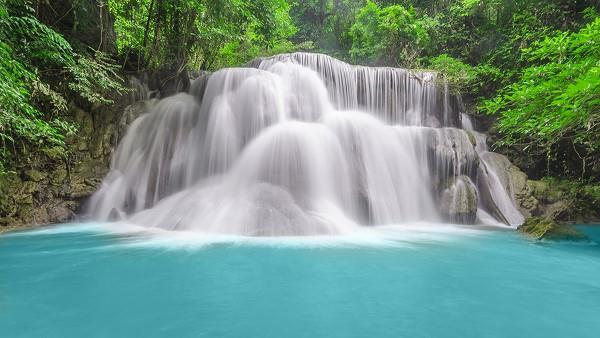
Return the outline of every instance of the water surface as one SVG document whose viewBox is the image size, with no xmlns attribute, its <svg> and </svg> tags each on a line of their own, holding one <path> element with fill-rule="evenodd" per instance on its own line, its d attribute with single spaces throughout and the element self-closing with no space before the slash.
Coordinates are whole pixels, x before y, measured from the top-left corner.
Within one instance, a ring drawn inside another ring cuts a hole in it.
<svg viewBox="0 0 600 338">
<path fill-rule="evenodd" d="M 538 243 L 527 240 L 513 232 L 442 227 L 383 228 L 353 237 L 339 238 L 318 237 L 302 240 L 288 239 L 192 238 L 185 234 L 171 235 L 112 234 L 89 225 L 69 225 L 0 236 L 0 326 L 3 337 L 388 337 L 598 337 L 600 333 L 600 246 L 596 243 Z M 587 228 L 594 239 L 600 239 L 598 228 Z"/>
</svg>

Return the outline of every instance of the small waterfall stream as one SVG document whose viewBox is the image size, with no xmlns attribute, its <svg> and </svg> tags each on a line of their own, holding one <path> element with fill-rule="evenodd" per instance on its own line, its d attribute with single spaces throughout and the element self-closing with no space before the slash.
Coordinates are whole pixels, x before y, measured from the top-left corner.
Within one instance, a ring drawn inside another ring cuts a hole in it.
<svg viewBox="0 0 600 338">
<path fill-rule="evenodd" d="M 415 222 L 456 223 L 467 224 L 497 222 L 512 226 L 522 223 L 522 217 L 514 205 L 512 193 L 496 173 L 496 167 L 485 144 L 485 135 L 475 132 L 461 108 L 460 98 L 450 94 L 447 87 L 437 83 L 435 73 L 400 69 L 353 66 L 321 54 L 295 53 L 255 60 L 244 68 L 231 68 L 204 75 L 194 81 L 189 91 L 160 100 L 134 121 L 114 154 L 110 172 L 90 201 L 90 215 L 99 220 L 121 219 L 144 226 L 238 235 L 269 236 L 336 234 L 348 232 L 360 226 Z"/>
</svg>

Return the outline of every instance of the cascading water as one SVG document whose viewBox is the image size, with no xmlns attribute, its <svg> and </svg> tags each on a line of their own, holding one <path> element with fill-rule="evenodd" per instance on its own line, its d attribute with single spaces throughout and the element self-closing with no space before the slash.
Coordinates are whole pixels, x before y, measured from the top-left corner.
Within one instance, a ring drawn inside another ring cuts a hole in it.
<svg viewBox="0 0 600 338">
<path fill-rule="evenodd" d="M 254 61 L 245 68 L 224 69 L 212 74 L 205 74 L 193 82 L 190 91 L 160 100 L 132 124 L 113 157 L 110 172 L 90 202 L 90 212 L 94 218 L 105 220 L 121 219 L 144 226 L 214 233 L 264 236 L 335 234 L 351 231 L 359 226 L 416 222 L 446 222 L 467 223 L 497 221 L 510 225 L 520 224 L 522 217 L 515 207 L 511 193 L 495 173 L 496 167 L 487 159 L 484 135 L 457 127 L 470 128 L 470 123 L 462 113 L 460 99 L 436 84 L 435 73 L 410 71 L 401 69 L 352 66 L 324 55 L 295 52 Z"/>
</svg>

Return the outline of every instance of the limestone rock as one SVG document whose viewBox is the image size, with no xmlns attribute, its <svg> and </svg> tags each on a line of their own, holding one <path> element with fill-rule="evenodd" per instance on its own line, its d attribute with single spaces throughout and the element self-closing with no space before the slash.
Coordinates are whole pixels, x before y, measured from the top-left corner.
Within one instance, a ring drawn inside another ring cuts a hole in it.
<svg viewBox="0 0 600 338">
<path fill-rule="evenodd" d="M 520 232 L 532 238 L 539 240 L 545 239 L 546 240 L 563 241 L 561 240 L 577 241 L 588 240 L 587 236 L 571 226 L 558 224 L 553 221 L 546 218 L 534 217 L 526 220 L 525 223 L 518 228 Z"/>
<path fill-rule="evenodd" d="M 570 208 L 573 202 L 560 190 L 552 186 L 547 182 L 542 181 L 528 180 L 527 185 L 531 192 L 531 196 L 537 201 L 535 209 L 532 210 L 531 215 L 542 217 L 553 220 L 557 219 Z"/>
<path fill-rule="evenodd" d="M 451 186 L 442 193 L 441 203 L 442 209 L 449 219 L 450 221 L 461 224 L 473 224 L 476 219 L 478 200 L 477 190 L 471 180 L 465 176 L 459 176 L 451 185 Z"/>
<path fill-rule="evenodd" d="M 119 121 L 117 133 L 117 137 L 119 141 L 124 137 L 127 130 L 131 123 L 140 116 L 152 106 L 156 100 L 149 101 L 142 101 L 136 102 L 126 107 Z"/>
<path fill-rule="evenodd" d="M 14 168 L 15 173 L 0 176 L 0 226 L 11 226 L 36 225 L 67 221 L 74 218 L 81 205 L 99 186 L 108 169 L 112 152 L 116 146 L 119 124 L 125 107 L 130 103 L 128 94 L 116 99 L 114 104 L 83 109 L 71 104 L 69 118 L 79 126 L 78 133 L 66 139 L 69 156 L 65 157 L 63 153 L 53 148 L 41 148 L 41 156 L 21 167 Z M 126 123 L 132 123 L 135 114 L 129 117 Z"/>
<path fill-rule="evenodd" d="M 504 155 L 490 152 L 486 154 L 490 160 L 494 161 L 498 169 L 498 175 L 503 185 L 509 194 L 513 195 L 518 208 L 525 218 L 534 216 L 538 207 L 538 200 L 534 195 L 534 190 L 529 184 L 526 174 L 523 172 L 516 166 Z"/>
<path fill-rule="evenodd" d="M 75 203 L 64 202 L 57 205 L 48 208 L 47 213 L 48 211 L 48 218 L 50 222 L 65 222 L 70 220 L 74 218 L 75 214 L 73 209 L 75 208 Z"/>
<path fill-rule="evenodd" d="M 46 174 L 38 170 L 32 169 L 31 170 L 27 170 L 24 172 L 25 176 L 25 177 L 34 182 L 39 182 L 45 179 L 46 178 Z"/>
</svg>

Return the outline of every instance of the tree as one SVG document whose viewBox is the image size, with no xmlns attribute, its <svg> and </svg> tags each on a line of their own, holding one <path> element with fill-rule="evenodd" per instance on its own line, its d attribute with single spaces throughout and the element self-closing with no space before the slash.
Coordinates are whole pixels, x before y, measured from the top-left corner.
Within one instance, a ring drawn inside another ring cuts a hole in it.
<svg viewBox="0 0 600 338">
<path fill-rule="evenodd" d="M 579 175 L 583 177 L 590 168 L 600 162 L 600 66 L 600 18 L 597 18 L 577 32 L 560 32 L 537 41 L 522 51 L 522 57 L 531 65 L 523 71 L 519 80 L 503 89 L 497 96 L 483 103 L 482 108 L 490 114 L 499 115 L 498 126 L 503 135 L 501 145 L 516 146 L 534 156 L 544 155 L 555 164 L 548 171 L 570 175 Z M 560 154 L 574 154 L 580 161 L 570 162 L 570 156 Z"/>
<path fill-rule="evenodd" d="M 428 16 L 418 18 L 416 12 L 412 7 L 406 8 L 400 5 L 394 5 L 382 8 L 373 1 L 367 1 L 366 5 L 359 11 L 356 17 L 356 21 L 350 30 L 350 36 L 352 40 L 352 47 L 349 53 L 355 61 L 381 65 L 400 65 L 410 67 L 418 64 L 418 58 L 422 50 L 426 48 L 430 40 L 428 32 Z"/>
<path fill-rule="evenodd" d="M 289 16 L 290 7 L 285 0 L 190 0 L 176 1 L 154 0 L 109 0 L 109 6 L 116 19 L 115 24 L 118 48 L 120 53 L 137 58 L 138 66 L 154 68 L 164 68 L 181 71 L 191 64 L 202 69 L 211 69 L 218 64 L 222 53 L 235 49 L 247 42 L 265 49 L 271 48 L 294 33 L 295 29 Z"/>
</svg>

